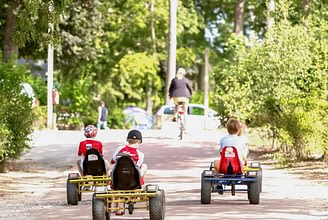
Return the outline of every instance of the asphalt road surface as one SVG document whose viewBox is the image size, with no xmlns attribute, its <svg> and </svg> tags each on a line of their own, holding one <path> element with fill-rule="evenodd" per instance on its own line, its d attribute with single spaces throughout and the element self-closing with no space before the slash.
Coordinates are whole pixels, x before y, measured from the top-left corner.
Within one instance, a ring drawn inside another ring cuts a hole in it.
<svg viewBox="0 0 328 220">
<path fill-rule="evenodd" d="M 200 204 L 200 177 L 202 170 L 206 169 L 218 153 L 218 141 L 223 134 L 217 131 L 189 131 L 183 140 L 178 139 L 174 128 L 164 131 L 157 130 L 149 131 L 143 131 L 144 139 L 140 148 L 145 154 L 145 161 L 148 166 L 146 182 L 157 184 L 165 190 L 166 202 L 166 220 L 208 220 L 231 219 L 263 219 L 267 220 L 278 219 L 290 220 L 311 219 L 328 219 L 328 186 L 317 184 L 293 175 L 283 170 L 277 170 L 267 166 L 263 166 L 263 183 L 260 204 L 251 206 L 247 199 L 247 192 L 236 192 L 235 197 L 228 193 L 221 195 L 213 193 L 211 204 L 206 205 Z M 83 139 L 83 131 L 57 131 L 45 130 L 36 132 L 33 136 L 33 149 L 29 152 L 17 163 L 18 171 L 1 174 L 0 178 L 5 185 L 0 186 L 0 219 L 13 220 L 23 219 L 28 220 L 75 220 L 92 219 L 91 200 L 92 193 L 82 195 L 82 200 L 78 206 L 68 206 L 66 199 L 66 181 L 68 173 L 76 172 L 77 149 L 79 141 Z M 120 130 L 101 130 L 98 135 L 98 139 L 103 141 L 105 148 L 105 157 L 109 159 L 117 146 L 125 143 L 126 136 L 128 131 Z M 150 219 L 147 210 L 136 210 L 132 215 L 118 216 L 112 215 L 111 220 L 120 219 L 143 220 Z"/>
</svg>

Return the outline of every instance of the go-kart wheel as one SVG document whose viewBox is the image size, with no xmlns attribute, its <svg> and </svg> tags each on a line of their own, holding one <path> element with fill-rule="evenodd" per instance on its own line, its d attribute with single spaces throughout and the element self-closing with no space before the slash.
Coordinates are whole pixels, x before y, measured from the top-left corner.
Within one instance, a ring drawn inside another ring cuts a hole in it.
<svg viewBox="0 0 328 220">
<path fill-rule="evenodd" d="M 259 204 L 260 200 L 260 184 L 258 180 L 255 181 L 248 184 L 248 199 L 250 204 Z"/>
<path fill-rule="evenodd" d="M 207 181 L 204 180 L 203 174 L 202 173 L 201 180 L 201 203 L 204 204 L 210 204 L 211 202 L 211 193 L 212 189 L 211 182 Z"/>
<path fill-rule="evenodd" d="M 102 198 L 98 198 L 96 197 L 96 193 L 94 193 L 92 199 L 92 214 L 93 220 L 110 220 L 110 212 L 108 212 L 108 211 L 105 204 L 105 200 Z"/>
<path fill-rule="evenodd" d="M 259 183 L 260 192 L 262 192 L 262 169 L 261 167 L 259 171 L 257 171 L 257 176 Z"/>
<path fill-rule="evenodd" d="M 164 190 L 160 189 L 157 192 L 155 197 L 151 197 L 149 200 L 149 210 L 150 220 L 164 220 L 165 216 L 165 195 Z"/>
<path fill-rule="evenodd" d="M 67 181 L 67 201 L 69 205 L 78 205 L 79 198 L 78 191 L 78 184 L 76 183 L 72 183 L 68 180 L 75 179 L 77 178 L 73 178 L 71 174 L 69 174 Z"/>
<path fill-rule="evenodd" d="M 80 185 L 79 189 L 80 187 L 80 190 L 78 194 L 78 201 L 82 201 L 82 192 L 81 191 L 82 187 Z"/>
</svg>

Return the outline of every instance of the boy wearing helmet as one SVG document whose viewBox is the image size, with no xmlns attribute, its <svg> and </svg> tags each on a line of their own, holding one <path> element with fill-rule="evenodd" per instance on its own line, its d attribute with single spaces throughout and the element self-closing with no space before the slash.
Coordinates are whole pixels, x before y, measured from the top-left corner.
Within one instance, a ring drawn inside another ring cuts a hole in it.
<svg viewBox="0 0 328 220">
<path fill-rule="evenodd" d="M 145 175 L 147 170 L 147 166 L 144 162 L 144 153 L 139 150 L 138 149 L 140 145 L 142 142 L 142 135 L 140 131 L 138 130 L 132 130 L 128 133 L 127 138 L 127 145 L 120 146 L 116 148 L 113 154 L 111 162 L 113 164 L 115 164 L 117 159 L 122 156 L 128 156 L 133 160 L 140 170 L 141 180 L 141 184 L 143 184 Z"/>
<path fill-rule="evenodd" d="M 78 152 L 78 156 L 81 158 L 77 161 L 77 165 L 80 175 L 83 175 L 83 162 L 86 154 L 89 149 L 96 149 L 100 154 L 102 157 L 104 154 L 103 145 L 100 141 L 96 140 L 95 139 L 95 138 L 97 134 L 97 128 L 93 125 L 90 125 L 86 126 L 84 131 L 84 135 L 86 138 L 86 140 L 81 141 L 79 145 Z M 109 174 L 109 164 L 108 160 L 104 159 L 106 170 L 107 174 Z"/>
</svg>

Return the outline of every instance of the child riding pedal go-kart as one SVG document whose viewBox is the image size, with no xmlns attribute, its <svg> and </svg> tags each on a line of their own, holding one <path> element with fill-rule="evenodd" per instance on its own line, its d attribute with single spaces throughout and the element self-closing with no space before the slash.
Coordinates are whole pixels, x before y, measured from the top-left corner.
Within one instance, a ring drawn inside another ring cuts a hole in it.
<svg viewBox="0 0 328 220">
<path fill-rule="evenodd" d="M 127 137 L 127 145 L 118 147 L 114 152 L 112 161 L 114 165 L 111 174 L 111 180 L 110 189 L 106 189 L 102 191 L 97 189 L 93 196 L 92 203 L 92 212 L 93 220 L 109 220 L 112 213 L 116 215 L 125 215 L 127 209 L 130 215 L 132 215 L 135 209 L 147 209 L 149 212 L 150 220 L 163 220 L 165 216 L 165 195 L 164 190 L 160 189 L 158 185 L 154 184 L 150 184 L 144 185 L 144 180 L 146 169 L 146 164 L 143 163 L 143 153 L 138 148 L 142 141 L 142 136 L 140 131 L 136 130 L 131 130 Z"/>
<path fill-rule="evenodd" d="M 165 195 L 164 190 L 160 189 L 158 185 L 154 184 L 150 184 L 143 186 L 141 184 L 141 179 L 140 172 L 131 158 L 127 156 L 122 156 L 117 161 L 115 166 L 112 171 L 111 180 L 112 178 L 111 188 L 104 191 L 98 191 L 97 187 L 92 200 L 92 212 L 93 220 L 106 220 L 110 219 L 112 213 L 120 213 L 120 215 L 124 215 L 127 209 L 130 215 L 132 215 L 135 209 L 147 209 L 149 212 L 150 220 L 164 220 L 165 216 Z"/>
<path fill-rule="evenodd" d="M 227 191 L 231 191 L 231 195 L 234 196 L 237 191 L 247 191 L 248 199 L 250 204 L 260 204 L 260 193 L 262 189 L 262 170 L 260 165 L 258 162 L 254 162 L 250 163 L 250 166 L 242 166 L 239 159 L 238 155 L 237 150 L 234 146 L 227 146 L 223 148 L 221 154 L 221 158 L 219 163 L 219 167 L 215 166 L 213 161 L 208 169 L 203 171 L 201 175 L 201 204 L 207 204 L 211 203 L 211 193 L 216 192 L 219 194 L 223 194 L 223 192 Z M 238 188 L 238 187 L 245 185 L 243 188 Z"/>
<path fill-rule="evenodd" d="M 68 174 L 67 185 L 67 201 L 69 205 L 77 205 L 79 200 L 81 201 L 83 192 L 94 192 L 96 186 L 108 187 L 110 181 L 109 174 L 109 162 L 102 157 L 104 152 L 102 142 L 95 140 L 97 133 L 97 128 L 92 125 L 87 125 L 84 131 L 84 136 L 87 138 L 79 143 L 78 154 L 81 158 L 77 162 L 77 166 L 80 173 L 72 173 Z"/>
<path fill-rule="evenodd" d="M 83 163 L 83 173 L 82 177 L 79 173 L 69 173 L 67 181 L 67 201 L 69 205 L 78 205 L 78 201 L 82 201 L 82 193 L 89 192 L 94 192 L 96 187 L 108 187 L 111 178 L 107 175 L 104 161 L 98 151 L 94 149 L 87 150 L 86 158 Z"/>
</svg>

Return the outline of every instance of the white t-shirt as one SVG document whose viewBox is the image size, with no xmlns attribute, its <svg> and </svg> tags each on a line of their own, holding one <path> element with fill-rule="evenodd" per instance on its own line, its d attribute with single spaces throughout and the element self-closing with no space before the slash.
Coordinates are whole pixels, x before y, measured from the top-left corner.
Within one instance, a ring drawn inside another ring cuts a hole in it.
<svg viewBox="0 0 328 220">
<path fill-rule="evenodd" d="M 245 139 L 237 135 L 227 135 L 221 139 L 219 144 L 220 146 L 220 153 L 224 147 L 228 146 L 232 146 L 236 147 L 240 161 L 242 162 L 246 159 L 248 152 L 248 147 L 247 147 Z"/>
</svg>

